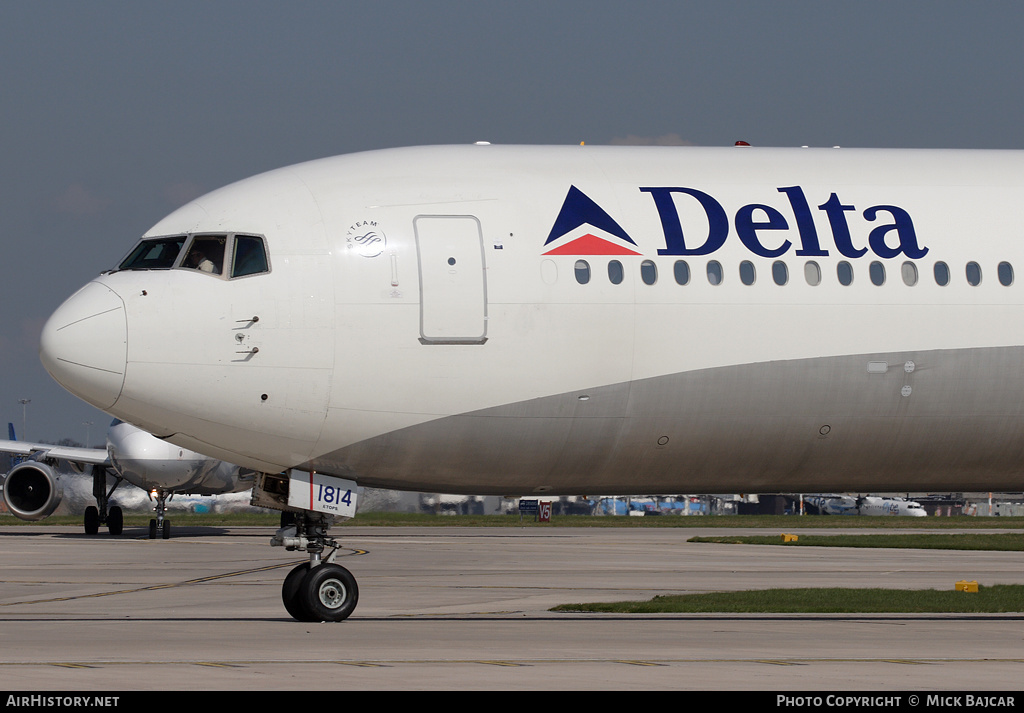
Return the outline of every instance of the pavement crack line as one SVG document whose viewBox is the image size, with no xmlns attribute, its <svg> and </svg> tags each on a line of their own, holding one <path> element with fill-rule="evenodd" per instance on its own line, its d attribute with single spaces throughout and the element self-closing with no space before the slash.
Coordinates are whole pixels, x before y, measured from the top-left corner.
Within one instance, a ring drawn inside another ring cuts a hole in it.
<svg viewBox="0 0 1024 713">
<path fill-rule="evenodd" d="M 50 603 L 110 596 L 196 585 L 218 580 L 293 566 L 297 564 L 296 562 L 287 562 L 207 576 L 181 582 L 165 583 L 133 588 L 47 598 L 43 599 L 27 600 L 0 603 L 1 607 Z"/>
</svg>

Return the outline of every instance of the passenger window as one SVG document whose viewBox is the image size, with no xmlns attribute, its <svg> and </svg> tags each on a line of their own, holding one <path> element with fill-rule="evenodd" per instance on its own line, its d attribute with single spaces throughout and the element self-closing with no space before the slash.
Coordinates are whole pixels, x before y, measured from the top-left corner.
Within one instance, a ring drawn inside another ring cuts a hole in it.
<svg viewBox="0 0 1024 713">
<path fill-rule="evenodd" d="M 883 285 L 885 281 L 885 269 L 883 263 L 876 261 L 872 261 L 869 266 L 869 276 L 872 283 L 877 286 Z"/>
<path fill-rule="evenodd" d="M 167 269 L 173 266 L 187 237 L 183 235 L 171 237 L 146 240 L 141 241 L 125 259 L 118 266 L 118 270 Z"/>
<path fill-rule="evenodd" d="M 806 262 L 804 267 L 805 279 L 808 285 L 813 286 L 819 285 L 821 281 L 821 271 L 819 265 L 813 261 Z"/>
<path fill-rule="evenodd" d="M 608 274 L 610 282 L 617 285 L 623 282 L 624 276 L 624 272 L 622 263 L 616 260 L 613 260 L 608 263 Z"/>
<path fill-rule="evenodd" d="M 950 278 L 950 274 L 949 269 L 946 263 L 940 261 L 935 263 L 934 268 L 934 275 L 936 283 L 940 286 L 945 286 L 949 284 Z"/>
<path fill-rule="evenodd" d="M 644 283 L 648 285 L 654 285 L 657 279 L 657 268 L 653 261 L 649 260 L 646 260 L 641 263 L 641 276 Z"/>
<path fill-rule="evenodd" d="M 707 263 L 707 274 L 708 280 L 711 285 L 720 285 L 723 277 L 722 265 L 717 261 L 712 260 Z"/>
<path fill-rule="evenodd" d="M 978 286 L 980 283 L 982 278 L 980 266 L 977 262 L 970 262 L 966 264 L 966 276 L 968 283 L 972 286 Z"/>
<path fill-rule="evenodd" d="M 741 282 L 745 285 L 750 286 L 755 282 L 756 276 L 755 268 L 752 262 L 748 261 L 742 261 L 739 267 L 739 271 Z"/>
<path fill-rule="evenodd" d="M 788 268 L 785 262 L 781 261 L 775 261 L 772 266 L 772 273 L 775 284 L 782 286 L 788 283 Z"/>
<path fill-rule="evenodd" d="M 226 236 L 197 236 L 193 239 L 182 265 L 184 267 L 218 275 L 222 273 L 224 258 L 224 252 L 226 240 Z"/>
<path fill-rule="evenodd" d="M 690 279 L 690 271 L 686 261 L 679 260 L 675 262 L 673 268 L 675 280 L 679 285 L 687 285 Z"/>
<path fill-rule="evenodd" d="M 251 236 L 237 235 L 235 239 L 231 274 L 231 278 L 266 272 L 269 271 L 267 256 L 262 238 Z"/>
<path fill-rule="evenodd" d="M 913 286 L 917 284 L 918 278 L 918 271 L 916 265 L 913 263 L 908 261 L 903 263 L 901 267 L 901 273 L 903 281 L 907 286 Z"/>
<path fill-rule="evenodd" d="M 845 286 L 851 285 L 853 280 L 853 272 L 851 264 L 846 261 L 840 261 L 837 266 L 837 276 L 841 284 Z"/>
<path fill-rule="evenodd" d="M 579 284 L 583 285 L 588 283 L 590 279 L 590 267 L 588 262 L 584 260 L 577 260 L 574 267 L 574 271 L 576 280 Z"/>
<path fill-rule="evenodd" d="M 1004 286 L 1010 286 L 1013 282 L 1014 277 L 1012 265 L 1007 262 L 1000 262 L 998 266 L 998 278 L 1000 283 Z"/>
</svg>

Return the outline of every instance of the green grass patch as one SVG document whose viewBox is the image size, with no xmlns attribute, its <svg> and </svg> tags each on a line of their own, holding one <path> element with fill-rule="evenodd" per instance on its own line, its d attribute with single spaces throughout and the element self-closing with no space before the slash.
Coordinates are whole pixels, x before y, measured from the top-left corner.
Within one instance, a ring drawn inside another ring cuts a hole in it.
<svg viewBox="0 0 1024 713">
<path fill-rule="evenodd" d="M 953 589 L 947 591 L 931 590 L 820 588 L 775 589 L 662 596 L 646 601 L 579 604 L 566 604 L 554 607 L 549 611 L 572 612 L 633 613 L 641 614 L 660 613 L 1007 613 L 1024 612 L 1024 585 L 1005 585 L 979 586 L 979 592 L 960 592 Z"/>
<path fill-rule="evenodd" d="M 796 541 L 784 542 L 781 535 L 769 536 L 723 536 L 690 537 L 687 541 L 698 543 L 773 545 L 788 547 L 845 547 L 968 550 L 1024 551 L 1024 533 L 1005 533 L 991 534 L 975 533 L 953 534 L 907 534 L 846 535 L 799 535 Z"/>
<path fill-rule="evenodd" d="M 342 524 L 353 526 L 523 527 L 557 528 L 564 527 L 635 528 L 776 528 L 780 532 L 802 528 L 825 529 L 976 529 L 1015 529 L 1024 531 L 1024 517 L 980 517 L 966 516 L 921 518 L 888 516 L 866 517 L 758 515 L 684 516 L 667 515 L 646 517 L 622 516 L 556 515 L 547 523 L 537 522 L 532 516 L 506 515 L 446 515 L 371 512 L 357 514 L 355 518 Z"/>
<path fill-rule="evenodd" d="M 362 512 L 338 526 L 431 527 L 530 527 L 549 528 L 572 527 L 627 528 L 771 528 L 783 532 L 804 528 L 823 529 L 924 529 L 931 530 L 954 529 L 993 529 L 1024 530 L 1024 517 L 978 517 L 966 516 L 921 518 L 888 516 L 868 517 L 769 515 L 687 516 L 666 515 L 647 517 L 616 516 L 554 515 L 549 523 L 537 522 L 532 516 L 506 515 L 439 515 L 418 513 Z M 176 524 L 202 526 L 277 526 L 281 517 L 275 512 L 192 513 L 172 510 L 167 514 Z M 26 523 L 7 513 L 0 513 L 0 525 L 82 525 L 82 515 L 59 515 L 34 523 Z M 153 514 L 143 511 L 126 511 L 124 515 L 126 526 L 146 526 Z"/>
</svg>

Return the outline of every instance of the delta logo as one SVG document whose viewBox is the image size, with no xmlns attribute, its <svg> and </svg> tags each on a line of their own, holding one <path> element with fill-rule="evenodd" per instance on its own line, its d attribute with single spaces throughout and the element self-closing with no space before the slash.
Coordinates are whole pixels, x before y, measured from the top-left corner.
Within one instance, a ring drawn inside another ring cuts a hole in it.
<svg viewBox="0 0 1024 713">
<path fill-rule="evenodd" d="M 575 186 L 571 186 L 545 243 L 544 247 L 555 245 L 543 255 L 640 255 L 637 245 L 621 226 L 603 209 Z"/>
<path fill-rule="evenodd" d="M 720 249 L 732 231 L 748 251 L 762 258 L 778 258 L 794 248 L 797 256 L 829 256 L 832 245 L 843 257 L 856 259 L 870 252 L 883 259 L 903 256 L 916 260 L 928 253 L 929 248 L 920 244 L 911 214 L 899 206 L 888 204 L 872 205 L 863 210 L 852 204 L 844 203 L 835 191 L 814 211 L 802 186 L 777 187 L 776 200 L 781 207 L 763 203 L 742 205 L 732 216 L 715 197 L 698 189 L 683 187 L 639 187 L 639 192 L 651 196 L 661 225 L 665 247 L 657 250 L 658 255 L 695 256 L 708 255 Z M 639 247 L 626 231 L 599 205 L 575 186 L 571 186 L 545 242 L 543 255 L 641 255 Z M 701 211 L 700 229 L 684 231 L 683 213 L 689 215 L 695 210 Z M 827 224 L 830 235 L 820 235 L 818 229 Z M 680 212 L 678 201 L 688 202 L 687 210 Z"/>
</svg>

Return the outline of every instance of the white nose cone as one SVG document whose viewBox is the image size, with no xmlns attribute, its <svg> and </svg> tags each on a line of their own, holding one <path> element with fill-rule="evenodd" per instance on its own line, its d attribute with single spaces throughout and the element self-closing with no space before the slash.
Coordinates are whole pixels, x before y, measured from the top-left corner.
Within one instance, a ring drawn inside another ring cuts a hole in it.
<svg viewBox="0 0 1024 713">
<path fill-rule="evenodd" d="M 101 283 L 91 282 L 63 303 L 53 314 L 44 326 L 41 337 L 40 356 L 42 363 L 51 376 L 67 390 L 100 409 L 110 408 L 119 398 L 124 381 L 127 352 L 127 330 L 124 303 L 118 295 Z"/>
</svg>

